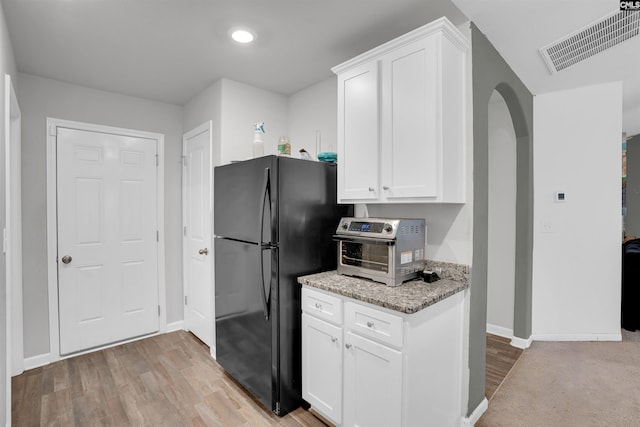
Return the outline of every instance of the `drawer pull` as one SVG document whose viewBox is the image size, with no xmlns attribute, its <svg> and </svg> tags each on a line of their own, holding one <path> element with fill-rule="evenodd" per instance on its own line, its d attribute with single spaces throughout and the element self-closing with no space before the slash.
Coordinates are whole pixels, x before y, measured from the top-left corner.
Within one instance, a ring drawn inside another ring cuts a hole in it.
<svg viewBox="0 0 640 427">
<path fill-rule="evenodd" d="M 368 328 L 372 328 L 374 325 L 374 323 L 370 321 L 368 321 L 366 325 L 367 325 Z"/>
<path fill-rule="evenodd" d="M 323 309 L 322 308 L 322 305 L 319 303 L 315 303 L 315 308 L 319 310 Z"/>
<path fill-rule="evenodd" d="M 345 347 L 348 349 L 350 349 L 352 346 L 353 345 L 348 343 L 344 345 L 346 346 Z"/>
<path fill-rule="evenodd" d="M 331 337 L 331 341 L 334 343 L 337 342 L 338 338 L 337 340 L 337 337 Z"/>
</svg>

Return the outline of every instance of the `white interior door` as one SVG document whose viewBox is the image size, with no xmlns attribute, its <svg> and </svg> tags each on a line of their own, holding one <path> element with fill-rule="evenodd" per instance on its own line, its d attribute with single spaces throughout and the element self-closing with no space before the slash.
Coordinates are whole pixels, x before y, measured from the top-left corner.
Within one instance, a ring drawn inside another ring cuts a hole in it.
<svg viewBox="0 0 640 427">
<path fill-rule="evenodd" d="M 184 168 L 183 173 L 183 211 L 184 241 L 183 250 L 185 306 L 185 327 L 211 348 L 211 353 L 215 355 L 214 342 L 213 290 L 212 269 L 213 252 L 212 239 L 212 193 L 211 121 L 183 135 Z"/>
<path fill-rule="evenodd" d="M 113 134 L 104 132 L 57 127 L 57 182 L 58 282 L 60 353 L 67 354 L 159 331 L 158 278 L 157 157 L 157 140 Z"/>
</svg>

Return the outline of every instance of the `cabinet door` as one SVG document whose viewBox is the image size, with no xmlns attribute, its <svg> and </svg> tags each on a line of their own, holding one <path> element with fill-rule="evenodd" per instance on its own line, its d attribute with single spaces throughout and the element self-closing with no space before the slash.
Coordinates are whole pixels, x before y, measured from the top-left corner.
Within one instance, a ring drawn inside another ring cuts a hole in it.
<svg viewBox="0 0 640 427">
<path fill-rule="evenodd" d="M 360 200 L 370 201 L 378 199 L 379 194 L 379 179 L 378 174 L 379 162 L 378 65 L 377 61 L 372 61 L 343 73 L 338 76 L 338 195 L 339 201 Z"/>
<path fill-rule="evenodd" d="M 402 416 L 402 353 L 349 332 L 345 336 L 344 416 L 344 426 L 359 426 L 376 427 L 401 426 Z"/>
<path fill-rule="evenodd" d="M 432 36 L 404 46 L 389 53 L 381 58 L 382 76 L 382 148 L 381 152 L 382 178 L 382 197 L 386 199 L 405 198 L 437 198 L 441 192 L 441 179 L 442 155 L 439 143 L 442 138 L 441 119 L 442 115 L 439 85 L 438 49 L 437 36 Z"/>
<path fill-rule="evenodd" d="M 331 421 L 339 425 L 341 421 L 342 405 L 342 329 L 307 314 L 303 312 L 302 317 L 302 396 L 314 409 Z"/>
</svg>

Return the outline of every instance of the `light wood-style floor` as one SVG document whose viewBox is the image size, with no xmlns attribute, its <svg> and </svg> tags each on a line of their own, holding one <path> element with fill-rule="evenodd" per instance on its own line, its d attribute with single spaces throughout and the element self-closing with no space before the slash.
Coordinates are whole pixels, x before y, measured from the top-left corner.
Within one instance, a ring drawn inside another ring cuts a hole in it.
<svg viewBox="0 0 640 427">
<path fill-rule="evenodd" d="M 28 371 L 12 379 L 12 425 L 17 426 L 227 426 L 260 426 L 319 427 L 325 425 L 309 412 L 301 408 L 281 418 L 266 410 L 254 400 L 211 358 L 208 348 L 188 332 L 179 331 L 157 336 L 68 359 Z M 489 400 L 523 351 L 510 346 L 508 339 L 487 334 L 486 396 Z"/>
<path fill-rule="evenodd" d="M 486 372 L 485 395 L 488 400 L 490 400 L 511 369 L 516 363 L 523 351 L 510 345 L 510 339 L 490 334 L 486 334 Z"/>
<path fill-rule="evenodd" d="M 12 379 L 12 422 L 14 426 L 198 426 L 325 426 L 309 412 L 301 408 L 281 418 L 263 408 L 235 383 L 211 357 L 208 348 L 188 332 L 180 331 L 145 339 L 57 362 L 47 366 L 30 370 Z"/>
</svg>

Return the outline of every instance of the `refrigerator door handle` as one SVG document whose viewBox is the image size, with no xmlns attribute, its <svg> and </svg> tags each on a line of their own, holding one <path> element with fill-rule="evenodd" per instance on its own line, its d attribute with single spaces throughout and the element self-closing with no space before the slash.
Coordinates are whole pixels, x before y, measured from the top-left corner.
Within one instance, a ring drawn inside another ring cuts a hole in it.
<svg viewBox="0 0 640 427">
<path fill-rule="evenodd" d="M 261 199 L 259 204 L 260 208 L 259 217 L 259 225 L 258 229 L 260 234 L 258 240 L 261 251 L 258 250 L 260 270 L 259 268 L 260 279 L 258 282 L 259 290 L 263 307 L 263 313 L 266 321 L 269 322 L 270 312 L 270 291 L 268 297 L 265 292 L 264 265 L 263 254 L 264 250 L 268 250 L 272 249 L 271 244 L 263 242 L 264 221 L 265 206 L 268 198 L 270 204 L 271 195 L 270 194 L 270 168 L 265 168 L 264 174 L 263 189 L 261 193 Z"/>
<path fill-rule="evenodd" d="M 266 322 L 268 322 L 270 317 L 270 291 L 268 296 L 265 291 L 264 269 L 263 254 L 264 250 L 272 250 L 275 248 L 266 247 L 262 247 L 259 252 L 260 260 L 260 274 L 261 278 L 259 282 L 260 292 L 263 308 L 263 312 Z M 269 283 L 269 290 L 271 287 L 271 283 Z"/>
<path fill-rule="evenodd" d="M 263 239 L 264 225 L 264 217 L 266 201 L 267 201 L 267 195 L 270 202 L 270 168 L 265 168 L 264 173 L 263 185 L 262 188 L 263 190 L 260 194 L 259 208 L 258 219 L 259 223 L 258 225 L 259 235 L 256 240 L 260 245 L 264 245 Z"/>
</svg>

